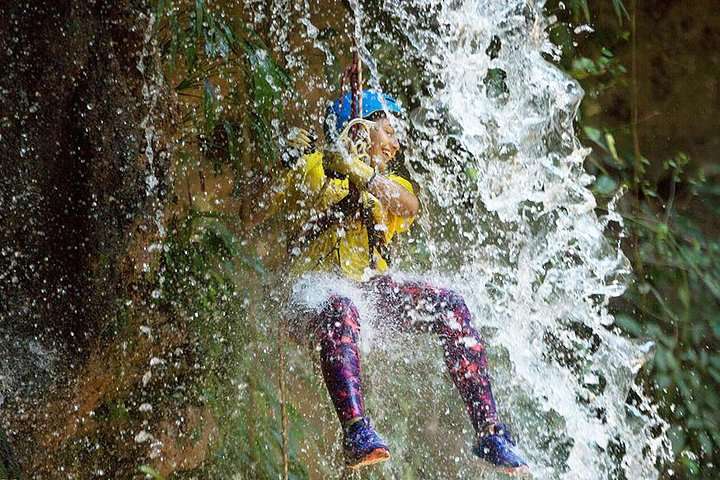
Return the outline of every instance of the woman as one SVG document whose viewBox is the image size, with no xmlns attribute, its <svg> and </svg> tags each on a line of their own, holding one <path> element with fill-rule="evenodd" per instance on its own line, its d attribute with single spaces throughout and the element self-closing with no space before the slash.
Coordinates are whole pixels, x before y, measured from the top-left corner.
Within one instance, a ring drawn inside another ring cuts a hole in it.
<svg viewBox="0 0 720 480">
<path fill-rule="evenodd" d="M 506 473 L 517 474 L 527 472 L 527 464 L 516 450 L 505 425 L 499 422 L 492 393 L 484 343 L 471 323 L 471 315 L 462 297 L 453 291 L 417 281 L 398 281 L 384 273 L 388 267 L 387 246 L 396 235 L 408 229 L 418 211 L 418 200 L 409 181 L 387 171 L 400 148 L 393 122 L 385 113 L 401 114 L 400 106 L 389 96 L 366 90 L 362 92 L 361 111 L 358 119 L 351 119 L 351 93 L 341 97 L 329 109 L 327 135 L 335 138 L 332 151 L 314 152 L 309 134 L 300 130 L 292 144 L 305 154 L 296 165 L 291 176 L 291 193 L 285 198 L 295 198 L 305 214 L 297 223 L 296 232 L 289 238 L 289 249 L 294 258 L 292 271 L 299 276 L 290 305 L 294 335 L 308 337 L 319 346 L 322 373 L 344 433 L 343 444 L 347 466 L 355 468 L 386 460 L 390 457 L 388 445 L 375 431 L 365 413 L 358 342 L 361 319 L 351 291 L 365 303 L 369 300 L 385 328 L 407 331 L 428 331 L 438 335 L 443 345 L 445 361 L 450 375 L 465 404 L 476 434 L 475 455 Z M 326 288 L 326 294 L 318 294 L 320 277 L 337 286 Z"/>
</svg>

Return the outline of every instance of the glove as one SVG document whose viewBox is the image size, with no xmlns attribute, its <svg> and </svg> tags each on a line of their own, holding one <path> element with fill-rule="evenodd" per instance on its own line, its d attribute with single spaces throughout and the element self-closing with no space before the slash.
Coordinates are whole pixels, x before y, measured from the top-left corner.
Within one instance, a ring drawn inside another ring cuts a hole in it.
<svg viewBox="0 0 720 480">
<path fill-rule="evenodd" d="M 286 141 L 288 148 L 282 153 L 282 161 L 285 167 L 292 167 L 300 157 L 315 152 L 317 137 L 312 130 L 306 130 L 301 128 L 293 127 L 287 135 Z"/>
<path fill-rule="evenodd" d="M 356 158 L 348 159 L 344 158 L 339 152 L 325 152 L 324 157 L 324 166 L 327 171 L 349 177 L 350 182 L 354 184 L 359 190 L 363 191 L 367 189 L 368 184 L 374 177 L 376 173 L 372 167 L 361 160 Z"/>
<path fill-rule="evenodd" d="M 315 149 L 317 138 L 315 134 L 312 130 L 306 130 L 301 128 L 293 127 L 290 131 L 287 138 L 288 145 L 292 148 L 294 148 L 300 151 L 304 154 L 312 153 Z"/>
</svg>

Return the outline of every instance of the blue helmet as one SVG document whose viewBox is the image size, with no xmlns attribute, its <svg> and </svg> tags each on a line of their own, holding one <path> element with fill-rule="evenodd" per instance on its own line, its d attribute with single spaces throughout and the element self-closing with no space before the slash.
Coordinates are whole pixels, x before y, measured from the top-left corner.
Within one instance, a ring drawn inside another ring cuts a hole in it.
<svg viewBox="0 0 720 480">
<path fill-rule="evenodd" d="M 362 107 L 361 118 L 367 118 L 377 112 L 385 111 L 383 107 L 383 100 L 387 111 L 398 114 L 402 112 L 400 106 L 394 98 L 388 95 L 371 90 L 363 90 L 362 95 Z M 345 126 L 350 121 L 352 112 L 352 94 L 348 92 L 334 102 L 328 109 L 328 117 L 334 116 L 335 122 L 335 133 L 340 133 Z"/>
</svg>

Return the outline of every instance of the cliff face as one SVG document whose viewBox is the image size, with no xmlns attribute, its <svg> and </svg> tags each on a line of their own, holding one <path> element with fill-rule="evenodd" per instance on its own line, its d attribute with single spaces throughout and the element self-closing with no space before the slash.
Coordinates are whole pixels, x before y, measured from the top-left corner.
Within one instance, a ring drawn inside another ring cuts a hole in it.
<svg viewBox="0 0 720 480">
<path fill-rule="evenodd" d="M 142 97 L 143 75 L 138 69 L 145 26 L 128 2 L 49 2 L 31 7 L 12 5 L 3 17 L 2 141 L 3 184 L 0 191 L 3 201 L 3 286 L 3 317 L 27 333 L 42 333 L 48 330 L 68 339 L 69 346 L 82 348 L 103 328 L 104 316 L 119 287 L 122 275 L 131 275 L 136 266 L 122 261 L 137 240 L 136 231 L 156 231 L 150 214 L 154 203 L 164 201 L 168 160 L 156 155 L 151 166 L 144 153 L 147 141 L 140 124 L 149 111 Z M 152 173 L 161 184 L 149 191 L 145 178 Z"/>
<path fill-rule="evenodd" d="M 132 1 L 49 1 L 7 4 L 0 20 L 0 112 L 0 165 L 0 224 L 0 332 L 4 353 L 15 352 L 2 363 L 7 384 L 17 387 L 2 399 L 2 420 L 16 455 L 26 471 L 43 472 L 63 464 L 59 448 L 105 390 L 119 387 L 106 351 L 115 351 L 109 340 L 117 331 L 118 316 L 132 314 L 136 319 L 158 315 L 146 300 L 153 287 L 158 254 L 149 247 L 161 236 L 169 181 L 169 162 L 163 146 L 173 129 L 168 95 L 153 105 L 144 98 L 143 88 L 156 88 L 149 79 L 155 59 L 143 52 L 148 19 Z M 156 118 L 153 137 L 146 136 L 142 121 Z M 44 393 L 53 373 L 55 382 L 52 394 Z"/>
<path fill-rule="evenodd" d="M 679 1 L 640 2 L 638 33 L 639 112 L 643 147 L 649 158 L 667 159 L 676 151 L 683 151 L 702 164 L 709 165 L 713 162 L 720 144 L 720 117 L 717 112 L 720 105 L 720 80 L 717 74 L 720 69 L 720 17 L 707 13 L 717 11 L 717 3 L 710 1 L 683 2 Z"/>
<path fill-rule="evenodd" d="M 652 163 L 652 169 L 660 173 L 662 163 L 679 151 L 687 153 L 698 165 L 711 165 L 714 161 L 715 153 L 720 146 L 718 106 L 720 102 L 720 85 L 717 73 L 720 68 L 720 19 L 715 15 L 707 15 L 717 9 L 717 4 L 711 0 L 684 2 L 680 0 L 661 0 L 648 2 L 637 2 L 637 37 L 636 41 L 638 125 L 641 151 Z M 612 126 L 620 142 L 629 132 L 632 96 L 629 72 L 625 81 L 602 91 L 589 91 L 585 103 L 585 123 Z M 588 42 L 579 39 L 581 51 L 598 43 L 610 45 L 618 62 L 630 72 L 632 67 L 632 43 L 629 36 L 621 33 L 630 31 L 629 22 L 626 18 L 620 26 L 611 2 L 591 2 L 592 25 L 597 33 L 589 33 Z"/>
</svg>

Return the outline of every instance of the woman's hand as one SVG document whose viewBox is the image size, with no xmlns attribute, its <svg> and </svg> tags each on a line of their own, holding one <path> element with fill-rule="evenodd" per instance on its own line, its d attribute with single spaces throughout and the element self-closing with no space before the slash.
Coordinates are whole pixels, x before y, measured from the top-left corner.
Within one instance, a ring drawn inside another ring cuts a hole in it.
<svg viewBox="0 0 720 480">
<path fill-rule="evenodd" d="M 293 127 L 288 133 L 286 139 L 286 143 L 288 147 L 283 153 L 282 158 L 283 164 L 287 167 L 291 167 L 303 156 L 312 153 L 316 150 L 316 145 L 317 137 L 312 130 L 306 130 L 301 128 Z"/>
<path fill-rule="evenodd" d="M 357 158 L 344 158 L 337 152 L 325 152 L 324 157 L 324 164 L 327 170 L 346 176 L 359 190 L 366 190 L 373 194 L 383 205 L 386 209 L 395 215 L 406 218 L 416 216 L 419 206 L 417 197 L 403 186 L 378 173 L 368 164 Z"/>
<path fill-rule="evenodd" d="M 293 127 L 290 130 L 287 136 L 287 143 L 291 148 L 295 148 L 305 154 L 311 153 L 315 150 L 315 146 L 317 138 L 312 130 L 306 130 L 301 128 Z"/>
</svg>

